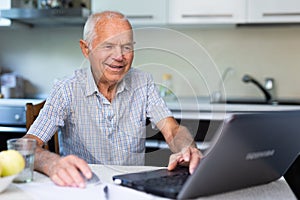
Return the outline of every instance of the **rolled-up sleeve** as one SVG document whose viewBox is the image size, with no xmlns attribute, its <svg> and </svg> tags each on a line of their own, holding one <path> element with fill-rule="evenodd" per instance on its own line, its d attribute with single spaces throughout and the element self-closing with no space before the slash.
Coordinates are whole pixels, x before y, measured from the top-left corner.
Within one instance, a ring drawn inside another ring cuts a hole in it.
<svg viewBox="0 0 300 200">
<path fill-rule="evenodd" d="M 151 75 L 149 75 L 148 80 L 148 91 L 147 95 L 148 99 L 147 106 L 147 115 L 152 123 L 156 124 L 161 120 L 168 117 L 172 117 L 173 116 L 171 112 L 167 106 L 165 102 L 159 94 L 158 90 L 155 84 Z"/>
<path fill-rule="evenodd" d="M 66 114 L 66 102 L 64 96 L 65 91 L 62 88 L 60 83 L 57 83 L 53 88 L 48 97 L 44 106 L 41 110 L 37 118 L 32 125 L 28 131 L 27 134 L 35 135 L 43 141 L 46 142 L 51 139 L 51 138 L 58 129 L 59 127 L 64 126 L 64 121 Z"/>
</svg>

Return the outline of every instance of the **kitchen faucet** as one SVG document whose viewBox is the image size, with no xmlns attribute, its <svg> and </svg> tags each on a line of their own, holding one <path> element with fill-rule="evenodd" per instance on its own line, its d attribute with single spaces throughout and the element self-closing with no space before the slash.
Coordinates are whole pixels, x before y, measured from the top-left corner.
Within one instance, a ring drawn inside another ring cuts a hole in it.
<svg viewBox="0 0 300 200">
<path fill-rule="evenodd" d="M 243 82 L 247 83 L 251 82 L 257 86 L 263 93 L 265 97 L 267 103 L 271 103 L 272 101 L 272 97 L 271 95 L 264 86 L 262 86 L 259 82 L 249 75 L 245 74 L 247 75 L 244 75 L 242 79 L 243 81 Z"/>
</svg>

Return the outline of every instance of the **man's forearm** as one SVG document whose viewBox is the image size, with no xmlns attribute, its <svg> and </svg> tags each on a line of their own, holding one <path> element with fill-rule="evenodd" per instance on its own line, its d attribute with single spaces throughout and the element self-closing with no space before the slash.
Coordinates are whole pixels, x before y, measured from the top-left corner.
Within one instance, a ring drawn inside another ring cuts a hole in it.
<svg viewBox="0 0 300 200">
<path fill-rule="evenodd" d="M 50 176 L 51 166 L 58 160 L 60 156 L 54 153 L 50 152 L 49 151 L 42 148 L 41 147 L 37 147 L 35 155 L 35 159 L 34 166 L 35 170 L 43 173 L 49 176 Z"/>
<path fill-rule="evenodd" d="M 175 153 L 179 152 L 189 147 L 193 147 L 197 148 L 196 144 L 192 136 L 187 128 L 179 125 L 177 129 L 178 130 L 172 130 L 176 133 L 174 135 L 173 133 L 173 138 L 168 141 L 167 141 L 172 152 Z"/>
<path fill-rule="evenodd" d="M 196 149 L 196 145 L 193 137 L 187 128 L 178 124 L 176 120 L 172 117 L 167 117 L 157 123 L 157 126 L 160 130 L 164 136 L 165 139 L 170 148 L 173 153 L 177 153 L 189 147 L 195 147 Z"/>
<path fill-rule="evenodd" d="M 35 155 L 34 169 L 47 175 L 50 176 L 50 173 L 51 167 L 60 157 L 59 155 L 48 151 L 43 148 L 44 143 L 41 139 L 34 135 L 30 134 L 26 134 L 26 135 L 22 137 L 27 138 L 34 139 L 37 141 L 37 145 Z"/>
</svg>

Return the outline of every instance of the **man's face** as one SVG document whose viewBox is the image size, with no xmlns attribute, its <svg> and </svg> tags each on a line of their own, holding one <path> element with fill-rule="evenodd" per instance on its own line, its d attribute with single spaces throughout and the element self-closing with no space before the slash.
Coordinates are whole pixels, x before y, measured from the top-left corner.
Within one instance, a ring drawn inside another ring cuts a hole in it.
<svg viewBox="0 0 300 200">
<path fill-rule="evenodd" d="M 116 19 L 111 21 L 107 23 L 101 23 L 96 29 L 96 36 L 93 41 L 89 48 L 91 49 L 88 57 L 91 63 L 93 74 L 96 80 L 97 84 L 102 83 L 110 85 L 114 84 L 122 80 L 122 79 L 131 67 L 134 55 L 133 48 L 133 38 L 132 31 L 129 25 L 126 21 Z"/>
</svg>

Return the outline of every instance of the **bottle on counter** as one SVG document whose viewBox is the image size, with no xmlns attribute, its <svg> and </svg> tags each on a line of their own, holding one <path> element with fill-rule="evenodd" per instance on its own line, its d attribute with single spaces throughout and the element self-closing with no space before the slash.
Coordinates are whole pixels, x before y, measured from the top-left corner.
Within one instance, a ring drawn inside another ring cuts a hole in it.
<svg viewBox="0 0 300 200">
<path fill-rule="evenodd" d="M 173 92 L 172 93 L 173 87 L 172 75 L 170 74 L 163 74 L 162 79 L 162 83 L 159 88 L 160 93 L 161 97 L 165 99 L 166 101 L 170 100 L 174 100 L 175 98 L 175 96 Z"/>
</svg>

